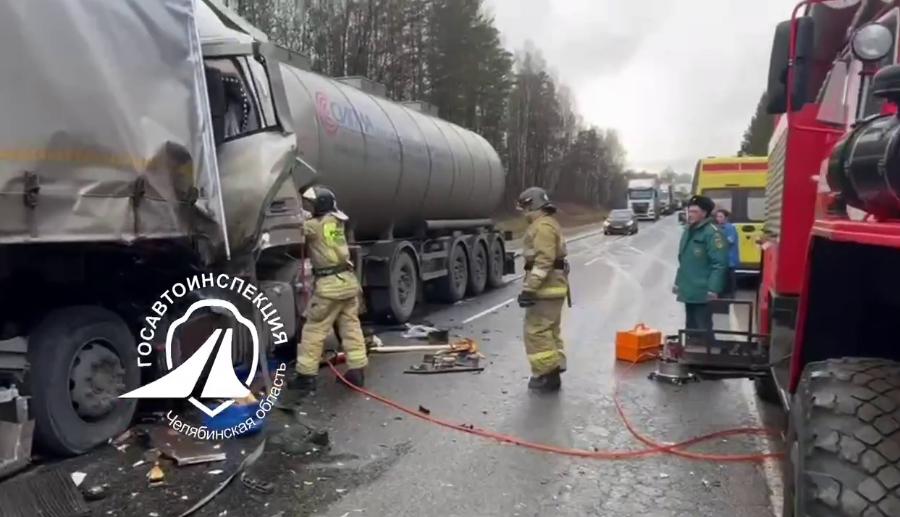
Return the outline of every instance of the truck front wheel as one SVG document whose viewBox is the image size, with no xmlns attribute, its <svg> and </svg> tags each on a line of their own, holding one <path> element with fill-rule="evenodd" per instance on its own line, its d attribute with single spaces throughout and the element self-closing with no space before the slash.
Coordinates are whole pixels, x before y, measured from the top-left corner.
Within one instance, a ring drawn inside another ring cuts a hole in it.
<svg viewBox="0 0 900 517">
<path fill-rule="evenodd" d="M 94 306 L 72 306 L 53 311 L 40 322 L 29 336 L 28 345 L 29 373 L 32 410 L 35 418 L 35 442 L 46 451 L 62 455 L 75 455 L 83 453 L 117 435 L 126 429 L 132 420 L 136 406 L 136 400 L 118 399 L 119 395 L 138 387 L 140 380 L 135 341 L 125 322 L 117 315 L 103 308 Z"/>
<path fill-rule="evenodd" d="M 786 484 L 784 517 L 886 517 L 900 515 L 900 393 L 900 362 L 878 359 L 844 358 L 811 363 L 806 366 L 792 404 L 788 437 L 788 458 L 784 463 Z"/>
</svg>

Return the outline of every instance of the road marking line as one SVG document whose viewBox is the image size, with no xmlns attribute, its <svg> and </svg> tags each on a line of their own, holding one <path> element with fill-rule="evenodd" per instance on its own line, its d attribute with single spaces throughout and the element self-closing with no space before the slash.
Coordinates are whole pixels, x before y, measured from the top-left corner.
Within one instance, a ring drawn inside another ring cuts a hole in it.
<svg viewBox="0 0 900 517">
<path fill-rule="evenodd" d="M 476 314 L 462 321 L 462 324 L 465 325 L 472 322 L 499 309 L 516 300 L 516 298 L 514 297 L 506 300 L 494 306 Z"/>
<path fill-rule="evenodd" d="M 655 255 L 639 249 L 633 246 L 629 245 L 624 247 L 625 248 L 645 256 L 671 270 L 675 270 L 677 269 L 674 265 L 667 261 Z"/>
<path fill-rule="evenodd" d="M 603 254 L 599 255 L 585 263 L 585 266 L 589 266 L 606 257 L 606 253 L 604 252 Z"/>
<path fill-rule="evenodd" d="M 781 471 L 778 466 L 778 461 L 773 459 L 768 459 L 761 463 L 762 474 L 768 490 L 769 501 L 774 517 L 782 517 L 783 513 L 784 485 L 782 478 Z M 760 409 L 756 397 L 755 392 L 752 387 L 741 391 L 745 396 L 749 411 L 754 420 L 754 425 L 763 427 Z M 774 452 L 770 446 L 770 442 L 768 438 L 761 438 L 763 454 L 770 454 Z M 786 457 L 783 461 L 789 461 Z"/>
<path fill-rule="evenodd" d="M 769 500 L 774 517 L 782 517 L 783 511 L 784 486 L 777 460 L 768 459 L 761 464 L 762 474 L 767 487 Z M 749 383 L 744 383 L 744 389 L 738 392 L 743 393 L 749 412 L 753 419 L 756 426 L 763 427 L 761 412 L 754 390 Z M 741 331 L 740 322 L 733 305 L 729 305 L 729 326 L 732 331 Z M 762 438 L 762 445 L 763 453 L 770 454 L 774 452 L 771 447 L 769 439 Z"/>
</svg>

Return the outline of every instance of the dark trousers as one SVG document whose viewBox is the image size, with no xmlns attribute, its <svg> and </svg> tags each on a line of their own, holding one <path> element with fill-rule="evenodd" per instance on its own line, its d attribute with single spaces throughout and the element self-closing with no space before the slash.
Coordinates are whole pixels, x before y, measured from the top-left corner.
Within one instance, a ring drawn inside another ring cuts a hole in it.
<svg viewBox="0 0 900 517">
<path fill-rule="evenodd" d="M 713 330 L 712 314 L 709 304 L 705 303 L 698 304 L 694 303 L 685 303 L 685 329 L 690 330 Z"/>
<path fill-rule="evenodd" d="M 735 298 L 737 291 L 737 276 L 735 268 L 728 268 L 726 275 L 726 279 L 725 292 L 722 293 L 721 298 Z"/>
</svg>

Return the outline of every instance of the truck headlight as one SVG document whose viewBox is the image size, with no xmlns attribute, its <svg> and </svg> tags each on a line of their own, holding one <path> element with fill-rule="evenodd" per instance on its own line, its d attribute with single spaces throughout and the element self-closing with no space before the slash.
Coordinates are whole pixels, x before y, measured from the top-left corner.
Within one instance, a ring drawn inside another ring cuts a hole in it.
<svg viewBox="0 0 900 517">
<path fill-rule="evenodd" d="M 886 56 L 891 49 L 893 37 L 889 29 L 877 23 L 870 23 L 857 30 L 853 36 L 851 44 L 854 55 L 862 61 L 867 62 L 875 62 L 880 60 Z"/>
</svg>

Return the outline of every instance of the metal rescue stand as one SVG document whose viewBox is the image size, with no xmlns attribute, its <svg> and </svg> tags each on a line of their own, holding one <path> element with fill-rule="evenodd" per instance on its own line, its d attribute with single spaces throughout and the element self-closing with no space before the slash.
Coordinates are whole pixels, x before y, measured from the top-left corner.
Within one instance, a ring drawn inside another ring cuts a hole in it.
<svg viewBox="0 0 900 517">
<path fill-rule="evenodd" d="M 682 329 L 675 335 L 666 337 L 662 353 L 657 363 L 657 369 L 649 375 L 649 379 L 678 385 L 705 379 L 746 378 L 763 377 L 767 375 L 769 358 L 768 336 L 753 333 L 754 305 L 753 301 L 728 299 L 713 302 L 726 307 L 735 306 L 746 306 L 748 310 L 748 330 L 744 331 L 714 329 L 710 331 L 691 329 Z"/>
</svg>

